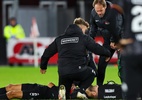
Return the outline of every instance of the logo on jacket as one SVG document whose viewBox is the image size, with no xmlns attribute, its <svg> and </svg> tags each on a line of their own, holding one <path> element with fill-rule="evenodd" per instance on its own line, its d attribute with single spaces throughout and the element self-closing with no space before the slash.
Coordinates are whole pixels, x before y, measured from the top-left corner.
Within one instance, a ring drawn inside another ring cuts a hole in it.
<svg viewBox="0 0 142 100">
<path fill-rule="evenodd" d="M 95 20 L 95 22 L 99 22 L 99 20 Z"/>
<path fill-rule="evenodd" d="M 115 89 L 105 89 L 105 93 L 114 93 L 115 91 Z"/>
<path fill-rule="evenodd" d="M 79 37 L 74 37 L 70 38 L 65 38 L 61 39 L 61 44 L 76 43 L 78 43 L 79 39 Z"/>
<path fill-rule="evenodd" d="M 105 21 L 105 25 L 109 25 L 110 23 L 111 22 Z"/>
<path fill-rule="evenodd" d="M 30 93 L 31 96 L 38 96 L 40 94 L 38 93 Z"/>
</svg>

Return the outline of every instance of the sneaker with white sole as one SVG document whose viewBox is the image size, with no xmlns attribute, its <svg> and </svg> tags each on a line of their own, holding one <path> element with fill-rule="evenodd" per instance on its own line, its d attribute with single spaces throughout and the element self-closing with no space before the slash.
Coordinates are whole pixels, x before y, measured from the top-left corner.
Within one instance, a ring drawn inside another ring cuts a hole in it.
<svg viewBox="0 0 142 100">
<path fill-rule="evenodd" d="M 57 99 L 62 100 L 66 100 L 66 89 L 64 85 L 60 85 L 59 90 L 59 98 Z"/>
<path fill-rule="evenodd" d="M 82 99 L 88 99 L 86 95 L 80 92 L 77 93 L 77 98 Z"/>
</svg>

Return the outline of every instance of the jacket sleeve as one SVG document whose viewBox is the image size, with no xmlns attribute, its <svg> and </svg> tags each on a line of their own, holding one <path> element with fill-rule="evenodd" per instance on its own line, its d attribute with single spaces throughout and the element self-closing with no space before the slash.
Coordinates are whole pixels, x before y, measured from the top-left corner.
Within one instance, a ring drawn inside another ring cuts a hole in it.
<svg viewBox="0 0 142 100">
<path fill-rule="evenodd" d="M 123 36 L 124 26 L 123 22 L 124 24 L 124 16 L 122 14 L 118 13 L 117 14 L 115 17 L 116 21 L 116 29 L 115 33 L 112 33 L 114 34 L 118 34 L 118 39 L 122 38 Z M 115 40 L 113 36 L 113 35 L 112 36 L 110 41 L 113 42 L 115 42 Z"/>
<path fill-rule="evenodd" d="M 91 12 L 90 19 L 90 28 L 89 33 L 92 38 L 95 38 L 98 30 L 97 31 L 98 28 L 95 22 L 95 18 L 94 20 L 95 15 L 94 8 Z"/>
<path fill-rule="evenodd" d="M 25 33 L 23 27 L 19 24 L 17 24 L 17 28 L 18 30 L 17 31 L 16 38 L 20 39 L 25 38 Z"/>
<path fill-rule="evenodd" d="M 124 17 L 123 13 L 117 10 L 117 6 L 116 8 L 115 5 L 113 5 L 110 10 L 109 13 L 109 15 L 106 20 L 110 22 L 110 23 L 111 24 L 106 27 L 110 32 L 112 35 L 113 39 L 110 41 L 113 41 L 117 43 L 120 39 L 124 28 Z"/>
<path fill-rule="evenodd" d="M 40 68 L 43 69 L 47 69 L 47 65 L 49 60 L 53 55 L 57 53 L 57 49 L 56 40 L 54 40 L 45 50 L 41 58 Z"/>
<path fill-rule="evenodd" d="M 86 39 L 85 43 L 87 44 L 85 44 L 87 48 L 87 50 L 88 50 L 94 53 L 95 54 L 99 55 L 104 56 L 110 57 L 111 54 L 109 50 L 95 42 L 93 39 L 88 36 L 87 35 L 85 41 Z"/>
<path fill-rule="evenodd" d="M 11 31 L 10 26 L 9 27 L 8 25 L 4 27 L 4 37 L 7 39 L 11 38 L 11 36 L 10 29 Z"/>
</svg>

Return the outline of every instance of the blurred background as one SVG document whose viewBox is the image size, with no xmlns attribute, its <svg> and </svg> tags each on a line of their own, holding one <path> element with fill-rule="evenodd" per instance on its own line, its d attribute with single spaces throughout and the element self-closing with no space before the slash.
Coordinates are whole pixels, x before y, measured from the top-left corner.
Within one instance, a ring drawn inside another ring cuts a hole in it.
<svg viewBox="0 0 142 100">
<path fill-rule="evenodd" d="M 38 66 L 40 62 L 40 58 L 45 48 L 59 35 L 63 33 L 68 24 L 71 24 L 76 17 L 81 17 L 85 19 L 85 20 L 89 22 L 90 17 L 90 13 L 92 9 L 92 4 L 93 0 L 0 0 L 0 85 L 1 87 L 11 83 L 15 84 L 24 83 L 34 83 L 47 84 L 48 82 L 52 82 L 56 84 L 57 85 L 58 84 L 57 63 L 57 54 L 50 59 L 49 64 L 52 66 L 48 68 L 48 73 L 45 74 L 47 75 L 43 75 L 39 73 L 39 68 L 33 68 Z M 9 25 L 9 18 L 12 18 L 10 17 L 15 17 L 17 21 L 17 23 L 21 25 L 23 27 L 25 34 L 25 38 L 21 39 L 16 39 L 10 38 L 8 41 L 4 36 L 4 30 L 5 26 Z M 107 69 L 107 75 L 105 79 L 105 83 L 109 80 L 113 80 L 117 83 L 121 83 L 118 77 L 118 71 L 117 67 L 113 65 L 109 65 Z M 110 62 L 112 64 L 116 64 L 117 60 L 117 55 L 116 52 Z M 103 40 L 99 35 L 96 39 L 98 43 L 102 44 Z M 96 63 L 98 62 L 98 56 L 94 55 L 93 56 Z M 31 34 L 35 34 L 35 36 L 31 37 Z M 9 67 L 9 65 L 13 66 L 15 67 Z M 28 66 L 31 65 L 30 67 Z"/>
<path fill-rule="evenodd" d="M 34 64 L 34 63 L 36 59 L 38 64 L 40 61 L 40 56 L 42 55 L 43 51 L 54 39 L 54 38 L 63 33 L 66 27 L 73 22 L 74 18 L 78 17 L 82 17 L 83 18 L 87 21 L 89 22 L 90 17 L 90 13 L 92 9 L 92 4 L 93 0 L 0 0 L 0 29 L 0 65 L 12 65 L 16 64 L 20 65 L 27 64 Z M 10 17 L 15 17 L 17 21 L 17 23 L 21 25 L 23 27 L 25 34 L 26 37 L 23 39 L 9 39 L 8 41 L 4 38 L 3 33 L 4 35 L 4 27 L 9 24 L 9 18 L 12 18 Z M 31 33 L 31 28 L 33 25 L 32 21 L 34 17 L 35 21 L 35 22 L 38 26 L 38 34 L 40 34 L 37 39 L 37 36 L 36 39 L 36 49 L 34 46 L 34 38 L 29 37 L 32 32 Z M 49 64 L 56 64 L 57 62 L 57 55 L 56 55 L 50 60 Z M 117 59 L 117 55 L 115 53 L 114 56 L 110 63 L 116 63 Z M 97 40 L 101 45 L 103 41 L 102 38 L 98 37 Z M 97 63 L 98 58 L 99 57 L 94 55 L 94 58 Z"/>
</svg>

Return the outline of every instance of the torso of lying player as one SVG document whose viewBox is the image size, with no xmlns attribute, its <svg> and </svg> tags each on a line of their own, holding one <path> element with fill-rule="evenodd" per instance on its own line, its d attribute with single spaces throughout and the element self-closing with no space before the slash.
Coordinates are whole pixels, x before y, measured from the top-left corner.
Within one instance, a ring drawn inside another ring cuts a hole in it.
<svg viewBox="0 0 142 100">
<path fill-rule="evenodd" d="M 11 84 L 5 87 L 6 91 L 7 98 L 10 99 L 16 98 L 23 99 L 58 99 L 58 93 L 59 87 L 55 86 L 52 82 L 47 85 L 42 85 L 34 83 L 35 84 L 27 83 L 21 84 L 17 84 L 15 85 Z M 5 98 L 4 98 L 2 99 L 7 99 Z"/>
</svg>

